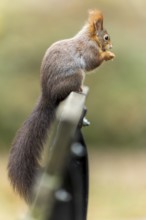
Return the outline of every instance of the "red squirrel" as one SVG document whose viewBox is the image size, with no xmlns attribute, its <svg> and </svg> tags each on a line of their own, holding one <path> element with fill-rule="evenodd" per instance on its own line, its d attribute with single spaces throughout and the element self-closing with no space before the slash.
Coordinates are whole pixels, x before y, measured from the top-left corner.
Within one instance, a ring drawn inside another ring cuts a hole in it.
<svg viewBox="0 0 146 220">
<path fill-rule="evenodd" d="M 109 34 L 103 27 L 103 14 L 98 10 L 90 10 L 88 20 L 81 30 L 72 38 L 56 42 L 48 48 L 43 59 L 40 72 L 41 72 L 41 94 L 37 104 L 31 114 L 18 131 L 11 147 L 8 165 L 8 174 L 11 182 L 15 190 L 28 202 L 32 200 L 32 186 L 33 186 L 36 174 L 40 168 L 39 162 L 44 143 L 47 137 L 48 131 L 53 121 L 58 104 L 63 100 L 73 91 L 78 92 L 82 92 L 82 87 L 85 75 L 85 73 L 98 67 L 103 61 L 107 61 L 113 59 L 116 55 L 109 51 L 112 47 Z"/>
</svg>

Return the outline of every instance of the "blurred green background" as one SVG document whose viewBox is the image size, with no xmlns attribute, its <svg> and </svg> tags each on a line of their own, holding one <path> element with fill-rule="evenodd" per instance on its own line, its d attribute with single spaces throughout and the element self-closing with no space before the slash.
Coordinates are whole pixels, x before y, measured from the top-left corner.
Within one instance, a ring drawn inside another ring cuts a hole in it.
<svg viewBox="0 0 146 220">
<path fill-rule="evenodd" d="M 30 0 L 20 1 L 16 0 L 12 1 L 5 0 L 1 0 L 0 5 L 0 87 L 1 91 L 0 96 L 0 149 L 8 149 L 16 131 L 32 110 L 36 102 L 40 92 L 39 78 L 41 61 L 46 49 L 54 42 L 58 40 L 71 37 L 77 33 L 85 22 L 87 18 L 87 13 L 88 9 L 97 7 L 103 11 L 105 19 L 105 26 L 112 37 L 113 51 L 116 55 L 116 59 L 112 62 L 105 63 L 92 74 L 87 75 L 85 84 L 90 87 L 90 91 L 87 102 L 88 112 L 88 118 L 91 122 L 90 129 L 85 129 L 85 135 L 88 144 L 94 146 L 117 146 L 122 147 L 126 146 L 145 147 L 146 141 L 146 98 L 145 94 L 146 90 L 146 70 L 145 52 L 146 46 L 145 42 L 146 34 L 146 27 L 145 29 L 146 17 L 145 11 L 146 3 L 144 0 L 127 0 L 129 1 L 100 0 L 96 1 L 92 0 L 69 1 L 65 0 L 52 0 L 48 1 L 42 0 Z"/>
<path fill-rule="evenodd" d="M 91 88 L 87 99 L 88 117 L 91 123 L 90 128 L 84 128 L 85 138 L 89 148 L 90 172 L 90 184 L 89 219 L 115 220 L 144 219 L 145 214 L 146 194 L 146 177 L 145 173 L 146 161 L 146 98 L 145 94 L 146 90 L 146 64 L 145 57 L 146 45 L 145 41 L 146 37 L 146 15 L 145 11 L 146 5 L 146 0 L 124 0 L 122 1 L 112 0 L 15 0 L 11 1 L 7 0 L 1 0 L 0 5 L 0 117 L 0 170 L 1 174 L 0 189 L 0 219 L 16 219 L 20 212 L 24 213 L 25 206 L 23 202 L 12 190 L 8 181 L 6 169 L 8 157 L 8 152 L 13 138 L 17 130 L 28 116 L 32 110 L 40 93 L 40 86 L 39 82 L 41 61 L 47 48 L 55 41 L 71 37 L 77 33 L 86 21 L 88 9 L 94 8 L 98 8 L 103 11 L 105 19 L 104 25 L 110 33 L 113 45 L 113 51 L 116 55 L 116 60 L 105 63 L 91 74 L 87 75 L 85 84 Z"/>
</svg>

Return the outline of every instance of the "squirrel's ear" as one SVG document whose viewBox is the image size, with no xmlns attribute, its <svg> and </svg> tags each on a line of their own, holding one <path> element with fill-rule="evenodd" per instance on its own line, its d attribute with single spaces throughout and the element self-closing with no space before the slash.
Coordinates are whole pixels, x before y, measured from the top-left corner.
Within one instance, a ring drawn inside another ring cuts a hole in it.
<svg viewBox="0 0 146 220">
<path fill-rule="evenodd" d="M 89 11 L 89 16 L 88 21 L 90 25 L 95 29 L 93 30 L 97 32 L 103 30 L 103 16 L 102 12 L 96 9 L 92 10 Z"/>
<path fill-rule="evenodd" d="M 103 30 L 103 20 L 104 19 L 100 18 L 94 22 L 96 31 L 100 31 Z"/>
</svg>

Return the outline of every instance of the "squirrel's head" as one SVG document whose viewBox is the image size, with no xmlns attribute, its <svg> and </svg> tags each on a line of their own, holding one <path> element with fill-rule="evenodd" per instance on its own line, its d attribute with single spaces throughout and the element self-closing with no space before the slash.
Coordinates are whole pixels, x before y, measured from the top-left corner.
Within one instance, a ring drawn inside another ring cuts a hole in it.
<svg viewBox="0 0 146 220">
<path fill-rule="evenodd" d="M 89 33 L 91 34 L 91 38 L 96 41 L 103 51 L 104 51 L 108 50 L 112 48 L 112 46 L 109 34 L 108 33 L 104 28 L 103 25 L 103 14 L 98 10 L 90 10 L 89 13 L 89 17 L 88 21 L 89 27 Z"/>
</svg>

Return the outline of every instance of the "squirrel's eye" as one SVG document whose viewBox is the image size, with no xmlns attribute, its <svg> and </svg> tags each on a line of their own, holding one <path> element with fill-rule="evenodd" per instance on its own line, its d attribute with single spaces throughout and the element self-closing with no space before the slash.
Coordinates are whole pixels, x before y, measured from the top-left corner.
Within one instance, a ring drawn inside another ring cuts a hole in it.
<svg viewBox="0 0 146 220">
<path fill-rule="evenodd" d="M 104 35 L 104 40 L 108 41 L 109 40 L 109 36 L 107 35 L 108 34 Z"/>
</svg>

